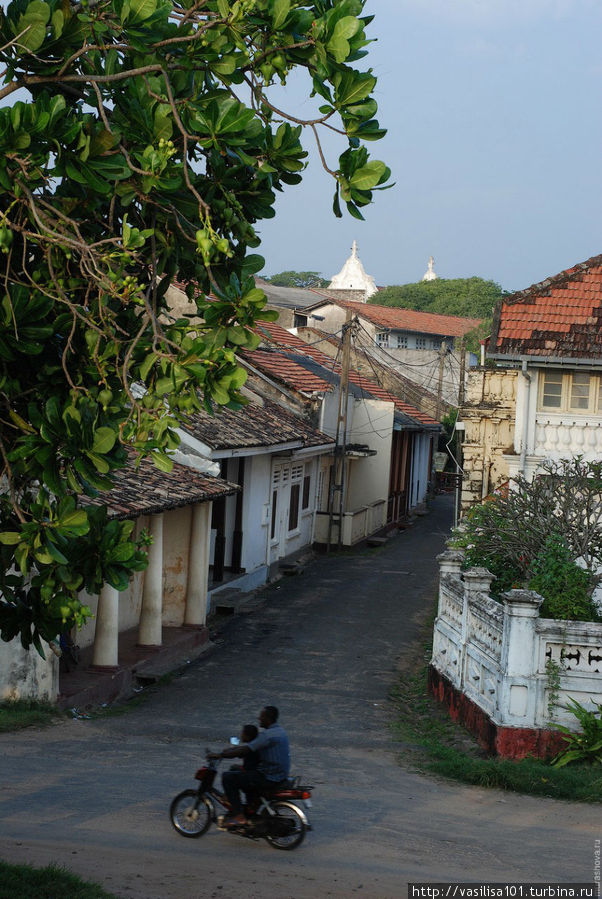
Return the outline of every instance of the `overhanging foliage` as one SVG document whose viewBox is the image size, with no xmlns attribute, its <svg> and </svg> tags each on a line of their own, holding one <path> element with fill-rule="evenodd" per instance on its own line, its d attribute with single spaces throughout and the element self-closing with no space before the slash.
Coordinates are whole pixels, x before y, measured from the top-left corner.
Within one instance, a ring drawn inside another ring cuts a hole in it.
<svg viewBox="0 0 602 899">
<path fill-rule="evenodd" d="M 250 277 L 264 265 L 261 257 L 247 252 L 258 245 L 255 223 L 274 214 L 275 191 L 299 183 L 307 154 L 300 141 L 304 127 L 317 141 L 322 162 L 334 178 L 336 215 L 343 201 L 355 217 L 390 176 L 386 164 L 370 159 L 363 143 L 384 134 L 375 118 L 374 75 L 354 68 L 366 48 L 364 0 L 184 0 L 180 3 L 158 0 L 15 0 L 0 12 L 0 55 L 5 71 L 0 99 L 10 97 L 14 105 L 0 109 L 0 247 L 3 262 L 0 301 L 0 454 L 4 487 L 0 505 L 0 632 L 5 641 L 19 633 L 24 646 L 51 638 L 86 617 L 77 592 L 97 593 L 105 580 L 122 590 L 131 571 L 144 565 L 144 554 L 131 540 L 131 529 L 79 504 L 81 496 L 110 488 L 112 471 L 125 464 L 127 444 L 169 470 L 169 451 L 177 446 L 176 423 L 201 404 L 237 407 L 245 375 L 236 363 L 235 350 L 257 345 L 252 327 L 265 313 L 265 299 Z M 324 101 L 314 119 L 302 120 L 278 108 L 270 98 L 274 77 L 284 83 L 294 70 L 306 70 L 310 90 Z M 170 315 L 165 294 L 177 273 L 204 320 L 194 328 Z M 346 146 L 336 167 L 327 164 L 319 140 L 323 127 L 340 132 Z"/>
</svg>

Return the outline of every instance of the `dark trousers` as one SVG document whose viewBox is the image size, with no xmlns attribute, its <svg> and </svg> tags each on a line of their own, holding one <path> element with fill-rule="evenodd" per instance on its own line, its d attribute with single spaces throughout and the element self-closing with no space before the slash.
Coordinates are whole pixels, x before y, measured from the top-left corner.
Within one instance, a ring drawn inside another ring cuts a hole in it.
<svg viewBox="0 0 602 899">
<path fill-rule="evenodd" d="M 222 781 L 224 792 L 231 805 L 233 815 L 237 815 L 242 813 L 242 806 L 240 792 L 261 794 L 266 789 L 273 788 L 275 784 L 265 778 L 263 774 L 255 770 L 250 771 L 238 770 L 227 771 L 222 774 Z"/>
</svg>

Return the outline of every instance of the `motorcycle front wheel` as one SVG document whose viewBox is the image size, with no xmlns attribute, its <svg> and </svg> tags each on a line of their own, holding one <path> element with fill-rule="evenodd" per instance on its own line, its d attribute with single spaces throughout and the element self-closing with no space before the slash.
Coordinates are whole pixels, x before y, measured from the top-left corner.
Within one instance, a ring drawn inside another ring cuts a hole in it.
<svg viewBox="0 0 602 899">
<path fill-rule="evenodd" d="M 209 828 L 214 815 L 212 803 L 205 797 L 200 797 L 196 790 L 185 790 L 176 796 L 171 803 L 169 812 L 172 825 L 180 835 L 190 838 L 196 838 L 202 836 Z"/>
<path fill-rule="evenodd" d="M 302 843 L 306 833 L 306 824 L 300 811 L 293 803 L 282 801 L 270 803 L 275 815 L 269 817 L 268 828 L 271 824 L 271 832 L 266 835 L 265 839 L 274 848 L 282 850 L 291 850 L 296 848 Z"/>
</svg>

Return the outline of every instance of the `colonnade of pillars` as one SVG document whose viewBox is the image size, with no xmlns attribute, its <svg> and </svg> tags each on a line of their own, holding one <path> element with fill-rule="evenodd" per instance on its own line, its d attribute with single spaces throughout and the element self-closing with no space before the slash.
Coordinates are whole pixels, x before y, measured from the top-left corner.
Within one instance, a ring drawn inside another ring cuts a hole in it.
<svg viewBox="0 0 602 899">
<path fill-rule="evenodd" d="M 201 626 L 205 624 L 206 614 L 211 524 L 211 501 L 193 506 L 188 559 L 188 573 L 184 617 L 184 626 Z M 138 633 L 138 645 L 146 647 L 159 647 L 162 643 L 163 567 L 163 534 L 164 514 L 151 515 L 149 529 L 153 542 L 148 548 L 148 566 L 144 574 L 142 602 Z M 92 664 L 97 667 L 114 668 L 118 666 L 119 594 L 111 585 L 105 584 L 99 597 L 96 618 L 93 658 Z"/>
</svg>

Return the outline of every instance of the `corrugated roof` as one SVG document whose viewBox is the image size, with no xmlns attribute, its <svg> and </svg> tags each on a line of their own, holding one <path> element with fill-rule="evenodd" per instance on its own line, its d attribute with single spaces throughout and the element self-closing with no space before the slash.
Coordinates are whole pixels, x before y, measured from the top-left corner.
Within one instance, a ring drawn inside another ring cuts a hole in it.
<svg viewBox="0 0 602 899">
<path fill-rule="evenodd" d="M 184 430 L 214 450 L 263 447 L 267 449 L 286 443 L 297 443 L 299 448 L 317 446 L 334 443 L 332 438 L 313 428 L 306 421 L 273 402 L 264 399 L 263 405 L 252 401 L 241 410 L 221 409 L 212 415 L 203 411 L 190 416 Z"/>
<path fill-rule="evenodd" d="M 259 277 L 255 277 L 256 286 L 264 291 L 270 304 L 292 309 L 301 308 L 315 303 L 316 297 L 314 293 L 308 288 L 296 288 L 278 286 L 270 283 Z"/>
<path fill-rule="evenodd" d="M 153 514 L 230 495 L 241 489 L 237 485 L 218 478 L 202 475 L 193 469 L 175 462 L 170 473 L 160 471 L 149 458 L 144 458 L 136 467 L 134 454 L 130 453 L 130 460 L 125 468 L 112 472 L 111 476 L 115 483 L 111 490 L 102 492 L 95 498 L 84 497 L 83 501 L 87 504 L 107 506 L 110 517 L 120 519 L 134 518 L 144 514 Z"/>
<path fill-rule="evenodd" d="M 540 357 L 601 359 L 602 352 L 602 254 L 590 259 L 504 299 L 496 311 L 489 347 L 489 353 L 513 356 L 532 355 Z"/>
</svg>

